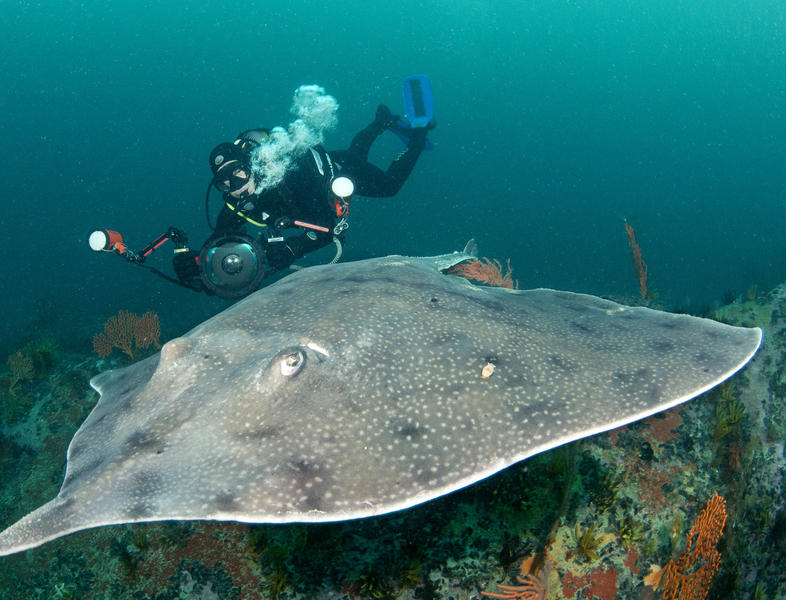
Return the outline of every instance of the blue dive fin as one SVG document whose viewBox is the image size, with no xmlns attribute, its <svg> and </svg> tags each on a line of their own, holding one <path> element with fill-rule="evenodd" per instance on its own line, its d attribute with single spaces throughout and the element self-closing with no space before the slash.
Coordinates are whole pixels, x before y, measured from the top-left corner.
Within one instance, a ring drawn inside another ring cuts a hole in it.
<svg viewBox="0 0 786 600">
<path fill-rule="evenodd" d="M 430 80 L 427 75 L 415 75 L 405 78 L 402 84 L 402 89 L 405 112 L 407 118 L 412 127 L 423 127 L 428 125 L 434 118 L 434 107 L 433 98 Z"/>
<path fill-rule="evenodd" d="M 398 117 L 391 125 L 389 128 L 405 145 L 409 145 L 411 131 L 413 128 L 408 122 Z M 434 147 L 433 143 L 426 137 L 424 148 L 424 150 L 432 150 Z"/>
</svg>

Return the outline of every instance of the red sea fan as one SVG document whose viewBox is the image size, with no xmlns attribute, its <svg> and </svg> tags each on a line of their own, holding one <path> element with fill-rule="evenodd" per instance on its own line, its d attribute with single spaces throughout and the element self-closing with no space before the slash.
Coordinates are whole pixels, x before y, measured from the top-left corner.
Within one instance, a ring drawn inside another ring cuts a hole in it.
<svg viewBox="0 0 786 600">
<path fill-rule="evenodd" d="M 518 289 L 518 281 L 512 280 L 512 271 L 509 258 L 506 263 L 508 269 L 503 275 L 502 270 L 502 266 L 498 260 L 491 260 L 485 257 L 479 260 L 473 259 L 457 264 L 450 268 L 447 272 L 449 274 L 471 279 L 490 286 L 511 289 Z"/>
</svg>

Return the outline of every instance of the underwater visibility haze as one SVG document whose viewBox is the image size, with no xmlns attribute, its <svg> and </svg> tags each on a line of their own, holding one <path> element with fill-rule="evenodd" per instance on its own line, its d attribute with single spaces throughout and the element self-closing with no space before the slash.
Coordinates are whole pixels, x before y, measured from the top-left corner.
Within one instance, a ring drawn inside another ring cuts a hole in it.
<svg viewBox="0 0 786 600">
<path fill-rule="evenodd" d="M 437 598 L 511 597 L 529 585 L 545 598 L 677 597 L 689 589 L 712 598 L 786 597 L 782 540 L 786 514 L 780 481 L 784 460 L 783 329 L 786 325 L 786 204 L 786 6 L 781 2 L 513 1 L 276 3 L 88 2 L 59 4 L 18 1 L 0 3 L 2 87 L 0 153 L 4 173 L 2 335 L 4 371 L 0 377 L 0 530 L 59 493 L 69 441 L 99 400 L 87 383 L 100 372 L 127 367 L 231 306 L 231 301 L 188 291 L 110 253 L 91 252 L 86 241 L 92 229 L 118 230 L 132 249 L 140 249 L 173 226 L 185 231 L 195 249 L 210 235 L 204 204 L 211 148 L 252 127 L 272 128 L 271 141 L 255 155 L 254 169 L 272 186 L 280 179 L 288 157 L 320 141 L 328 151 L 345 149 L 382 103 L 402 115 L 401 81 L 420 72 L 431 77 L 437 125 L 404 188 L 392 198 L 353 198 L 341 264 L 393 255 L 435 257 L 476 238 L 481 256 L 499 260 L 499 274 L 478 263 L 479 283 L 500 283 L 509 263 L 520 289 L 552 288 L 764 330 L 760 352 L 739 375 L 681 407 L 537 456 L 466 489 L 398 513 L 347 524 L 251 525 L 176 522 L 109 527 L 81 532 L 0 560 L 0 598 Z M 105 345 L 108 323 L 139 323 L 134 343 L 122 350 Z M 387 132 L 375 144 L 369 159 L 383 168 L 404 148 L 399 138 Z M 171 243 L 151 253 L 144 265 L 173 276 Z M 491 417 L 477 431 L 505 448 L 513 433 Z M 332 245 L 297 262 L 302 266 L 327 263 L 334 255 Z M 220 194 L 208 197 L 212 220 L 221 208 Z M 346 321 L 363 331 L 362 310 Z M 450 325 L 464 335 L 479 323 Z"/>
</svg>

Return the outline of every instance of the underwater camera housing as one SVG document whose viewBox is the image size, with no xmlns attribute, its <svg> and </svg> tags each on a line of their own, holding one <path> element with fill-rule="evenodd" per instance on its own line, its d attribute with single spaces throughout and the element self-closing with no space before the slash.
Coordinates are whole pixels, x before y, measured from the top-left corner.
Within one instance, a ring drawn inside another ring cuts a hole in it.
<svg viewBox="0 0 786 600">
<path fill-rule="evenodd" d="M 201 249 L 199 257 L 199 268 L 202 281 L 209 292 L 220 297 L 230 299 L 241 298 L 258 289 L 267 270 L 264 259 L 265 251 L 259 240 L 242 233 L 231 233 L 209 239 Z"/>
</svg>

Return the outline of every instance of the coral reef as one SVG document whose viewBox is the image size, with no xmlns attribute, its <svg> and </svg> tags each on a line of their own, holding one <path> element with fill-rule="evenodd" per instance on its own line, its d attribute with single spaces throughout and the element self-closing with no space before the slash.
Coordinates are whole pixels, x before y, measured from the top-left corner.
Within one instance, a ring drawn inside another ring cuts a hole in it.
<svg viewBox="0 0 786 600">
<path fill-rule="evenodd" d="M 786 598 L 786 502 L 783 491 L 786 384 L 786 286 L 722 308 L 716 316 L 730 323 L 763 326 L 766 335 L 758 356 L 728 385 L 649 419 L 535 456 L 473 486 L 413 509 L 377 518 L 333 524 L 254 525 L 206 522 L 156 523 L 94 529 L 73 534 L 21 554 L 0 558 L 0 588 L 3 598 L 51 598 L 165 600 L 186 598 L 359 600 L 369 598 L 478 600 L 484 597 L 561 600 L 677 597 L 667 590 L 668 581 L 682 581 L 678 575 L 661 576 L 658 590 L 647 585 L 650 566 L 674 564 L 674 573 L 696 573 L 702 565 L 715 565 L 714 577 L 701 576 L 709 598 Z M 45 352 L 32 378 L 20 378 L 10 393 L 11 365 L 2 377 L 3 420 L 0 424 L 0 461 L 4 475 L 0 489 L 0 523 L 7 525 L 58 492 L 68 442 L 97 399 L 86 383 L 99 370 L 119 363 L 121 359 Z M 718 529 L 718 507 L 701 517 L 705 502 L 716 493 L 724 498 L 727 523 L 717 546 L 695 529 L 709 530 L 710 516 Z"/>
</svg>

